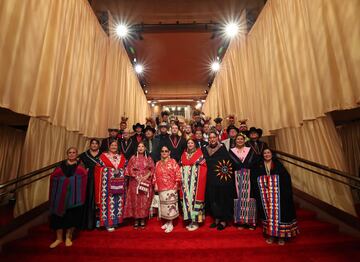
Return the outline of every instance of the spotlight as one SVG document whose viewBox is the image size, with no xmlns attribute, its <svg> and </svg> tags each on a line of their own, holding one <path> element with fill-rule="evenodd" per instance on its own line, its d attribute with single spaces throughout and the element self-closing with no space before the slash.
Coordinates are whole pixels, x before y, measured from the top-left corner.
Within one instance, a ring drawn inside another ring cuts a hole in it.
<svg viewBox="0 0 360 262">
<path fill-rule="evenodd" d="M 234 37 L 238 34 L 239 30 L 239 28 L 238 24 L 234 23 L 230 23 L 225 26 L 225 33 L 229 38 L 233 38 Z"/>
<path fill-rule="evenodd" d="M 146 102 L 150 104 L 150 103 L 153 101 L 149 100 Z"/>
<path fill-rule="evenodd" d="M 216 61 L 212 63 L 211 66 L 211 70 L 215 72 L 219 71 L 220 67 L 220 63 L 217 61 Z"/>
<path fill-rule="evenodd" d="M 173 107 L 171 108 L 173 112 L 174 111 L 176 110 L 176 107 Z"/>
<path fill-rule="evenodd" d="M 136 63 L 135 68 L 136 73 L 141 74 L 142 73 L 144 69 L 142 65 L 141 64 L 137 64 Z"/>
<path fill-rule="evenodd" d="M 148 92 L 148 90 L 147 90 L 144 91 L 146 95 Z"/>
<path fill-rule="evenodd" d="M 127 26 L 123 24 L 120 24 L 116 26 L 116 34 L 119 36 L 117 37 L 124 38 L 128 35 L 129 31 Z"/>
<path fill-rule="evenodd" d="M 153 107 L 155 107 L 155 104 L 153 103 L 150 105 Z"/>
</svg>

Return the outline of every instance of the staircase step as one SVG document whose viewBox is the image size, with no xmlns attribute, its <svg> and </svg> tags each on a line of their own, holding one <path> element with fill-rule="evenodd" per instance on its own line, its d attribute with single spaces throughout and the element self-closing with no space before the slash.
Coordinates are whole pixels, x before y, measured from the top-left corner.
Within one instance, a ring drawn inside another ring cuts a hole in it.
<svg viewBox="0 0 360 262">
<path fill-rule="evenodd" d="M 144 259 L 152 261 L 169 261 L 169 257 L 174 261 L 246 261 L 250 258 L 255 261 L 277 261 L 281 260 L 300 261 L 356 261 L 360 256 L 360 240 L 338 233 L 338 226 L 316 220 L 316 216 L 314 212 L 302 209 L 297 209 L 299 224 L 300 234 L 297 238 L 283 246 L 266 244 L 262 235 L 262 231 L 260 227 L 253 231 L 247 230 L 239 230 L 234 227 L 229 227 L 220 232 L 215 229 L 209 229 L 210 219 L 197 231 L 189 232 L 184 228 L 183 222 L 179 220 L 172 233 L 166 234 L 160 229 L 161 223 L 155 218 L 149 221 L 145 230 L 136 230 L 129 224 L 120 227 L 111 233 L 104 230 L 82 231 L 75 235 L 73 247 L 67 248 L 63 245 L 53 250 L 47 248 L 54 239 L 55 233 L 49 229 L 48 225 L 43 225 L 30 229 L 28 237 L 12 242 L 4 246 L 1 261 L 77 261 L 103 261 L 114 260 L 137 261 Z"/>
</svg>

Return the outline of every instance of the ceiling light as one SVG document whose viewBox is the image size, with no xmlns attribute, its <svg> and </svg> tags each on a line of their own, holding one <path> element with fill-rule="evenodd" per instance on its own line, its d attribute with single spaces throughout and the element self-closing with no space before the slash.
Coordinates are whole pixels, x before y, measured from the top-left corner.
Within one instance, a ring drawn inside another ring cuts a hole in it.
<svg viewBox="0 0 360 262">
<path fill-rule="evenodd" d="M 230 37 L 228 38 L 232 38 L 234 37 L 238 34 L 239 30 L 239 27 L 237 23 L 228 23 L 225 27 L 225 32 L 226 36 Z"/>
<path fill-rule="evenodd" d="M 121 38 L 125 38 L 128 35 L 129 31 L 128 27 L 127 26 L 123 24 L 120 24 L 116 26 L 116 32 L 117 36 Z"/>
<path fill-rule="evenodd" d="M 212 63 L 211 66 L 211 70 L 215 72 L 219 71 L 220 67 L 220 63 L 217 61 L 216 61 Z"/>
<path fill-rule="evenodd" d="M 135 68 L 136 73 L 141 74 L 142 73 L 144 69 L 142 65 L 141 64 L 137 64 L 136 63 Z"/>
</svg>

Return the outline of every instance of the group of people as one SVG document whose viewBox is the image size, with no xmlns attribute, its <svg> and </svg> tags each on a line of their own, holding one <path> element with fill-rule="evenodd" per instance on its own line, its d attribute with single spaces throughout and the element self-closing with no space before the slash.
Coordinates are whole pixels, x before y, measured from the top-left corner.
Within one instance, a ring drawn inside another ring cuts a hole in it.
<svg viewBox="0 0 360 262">
<path fill-rule="evenodd" d="M 65 246 L 71 246 L 73 233 L 75 228 L 90 230 L 97 228 L 106 228 L 110 233 L 126 220 L 132 221 L 135 229 L 145 229 L 152 204 L 157 203 L 158 213 L 163 222 L 161 228 L 169 234 L 174 228 L 173 222 L 180 214 L 186 225 L 186 230 L 195 231 L 205 220 L 205 212 L 213 218 L 210 228 L 223 230 L 231 224 L 241 229 L 254 230 L 261 220 L 265 241 L 270 244 L 276 241 L 281 245 L 298 234 L 298 229 L 292 195 L 291 178 L 284 166 L 275 158 L 272 151 L 265 142 L 260 141 L 262 130 L 254 127 L 247 129 L 246 120 L 241 120 L 238 128 L 235 122 L 235 116 L 228 116 L 228 126 L 224 128 L 221 117 L 214 118 L 215 126 L 210 126 L 210 119 L 198 111 L 194 112 L 192 121 L 187 123 L 171 116 L 166 111 L 161 113 L 161 121 L 146 118 L 146 126 L 139 123 L 133 126 L 133 135 L 127 127 L 127 119 L 123 117 L 119 128 L 109 128 L 109 137 L 102 140 L 91 138 L 89 149 L 78 156 L 77 148 L 72 147 L 67 150 L 67 158 L 54 172 L 51 177 L 50 196 L 50 227 L 56 231 L 56 240 L 49 247 L 54 248 L 63 242 L 63 231 L 66 230 Z"/>
</svg>

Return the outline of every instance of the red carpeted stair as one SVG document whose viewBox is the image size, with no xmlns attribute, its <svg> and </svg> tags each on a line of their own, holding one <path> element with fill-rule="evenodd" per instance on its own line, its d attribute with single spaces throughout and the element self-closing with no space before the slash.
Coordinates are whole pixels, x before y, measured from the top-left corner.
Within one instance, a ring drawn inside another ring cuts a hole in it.
<svg viewBox="0 0 360 262">
<path fill-rule="evenodd" d="M 67 249 L 64 245 L 52 250 L 47 247 L 54 240 L 55 234 L 49 230 L 47 224 L 32 229 L 27 237 L 5 245 L 3 253 L 0 257 L 2 261 L 37 261 L 119 261 L 222 261 L 327 261 L 360 261 L 360 240 L 339 233 L 337 226 L 331 224 L 318 221 L 313 212 L 298 208 L 297 214 L 301 233 L 294 241 L 283 246 L 265 244 L 260 227 L 256 231 L 239 230 L 231 226 L 220 232 L 215 229 L 209 229 L 209 221 L 197 231 L 189 232 L 185 229 L 181 221 L 177 224 L 173 232 L 166 235 L 160 228 L 161 224 L 156 218 L 152 219 L 145 230 L 135 230 L 130 225 L 121 227 L 112 233 L 102 230 L 78 233 L 73 246 Z"/>
</svg>

